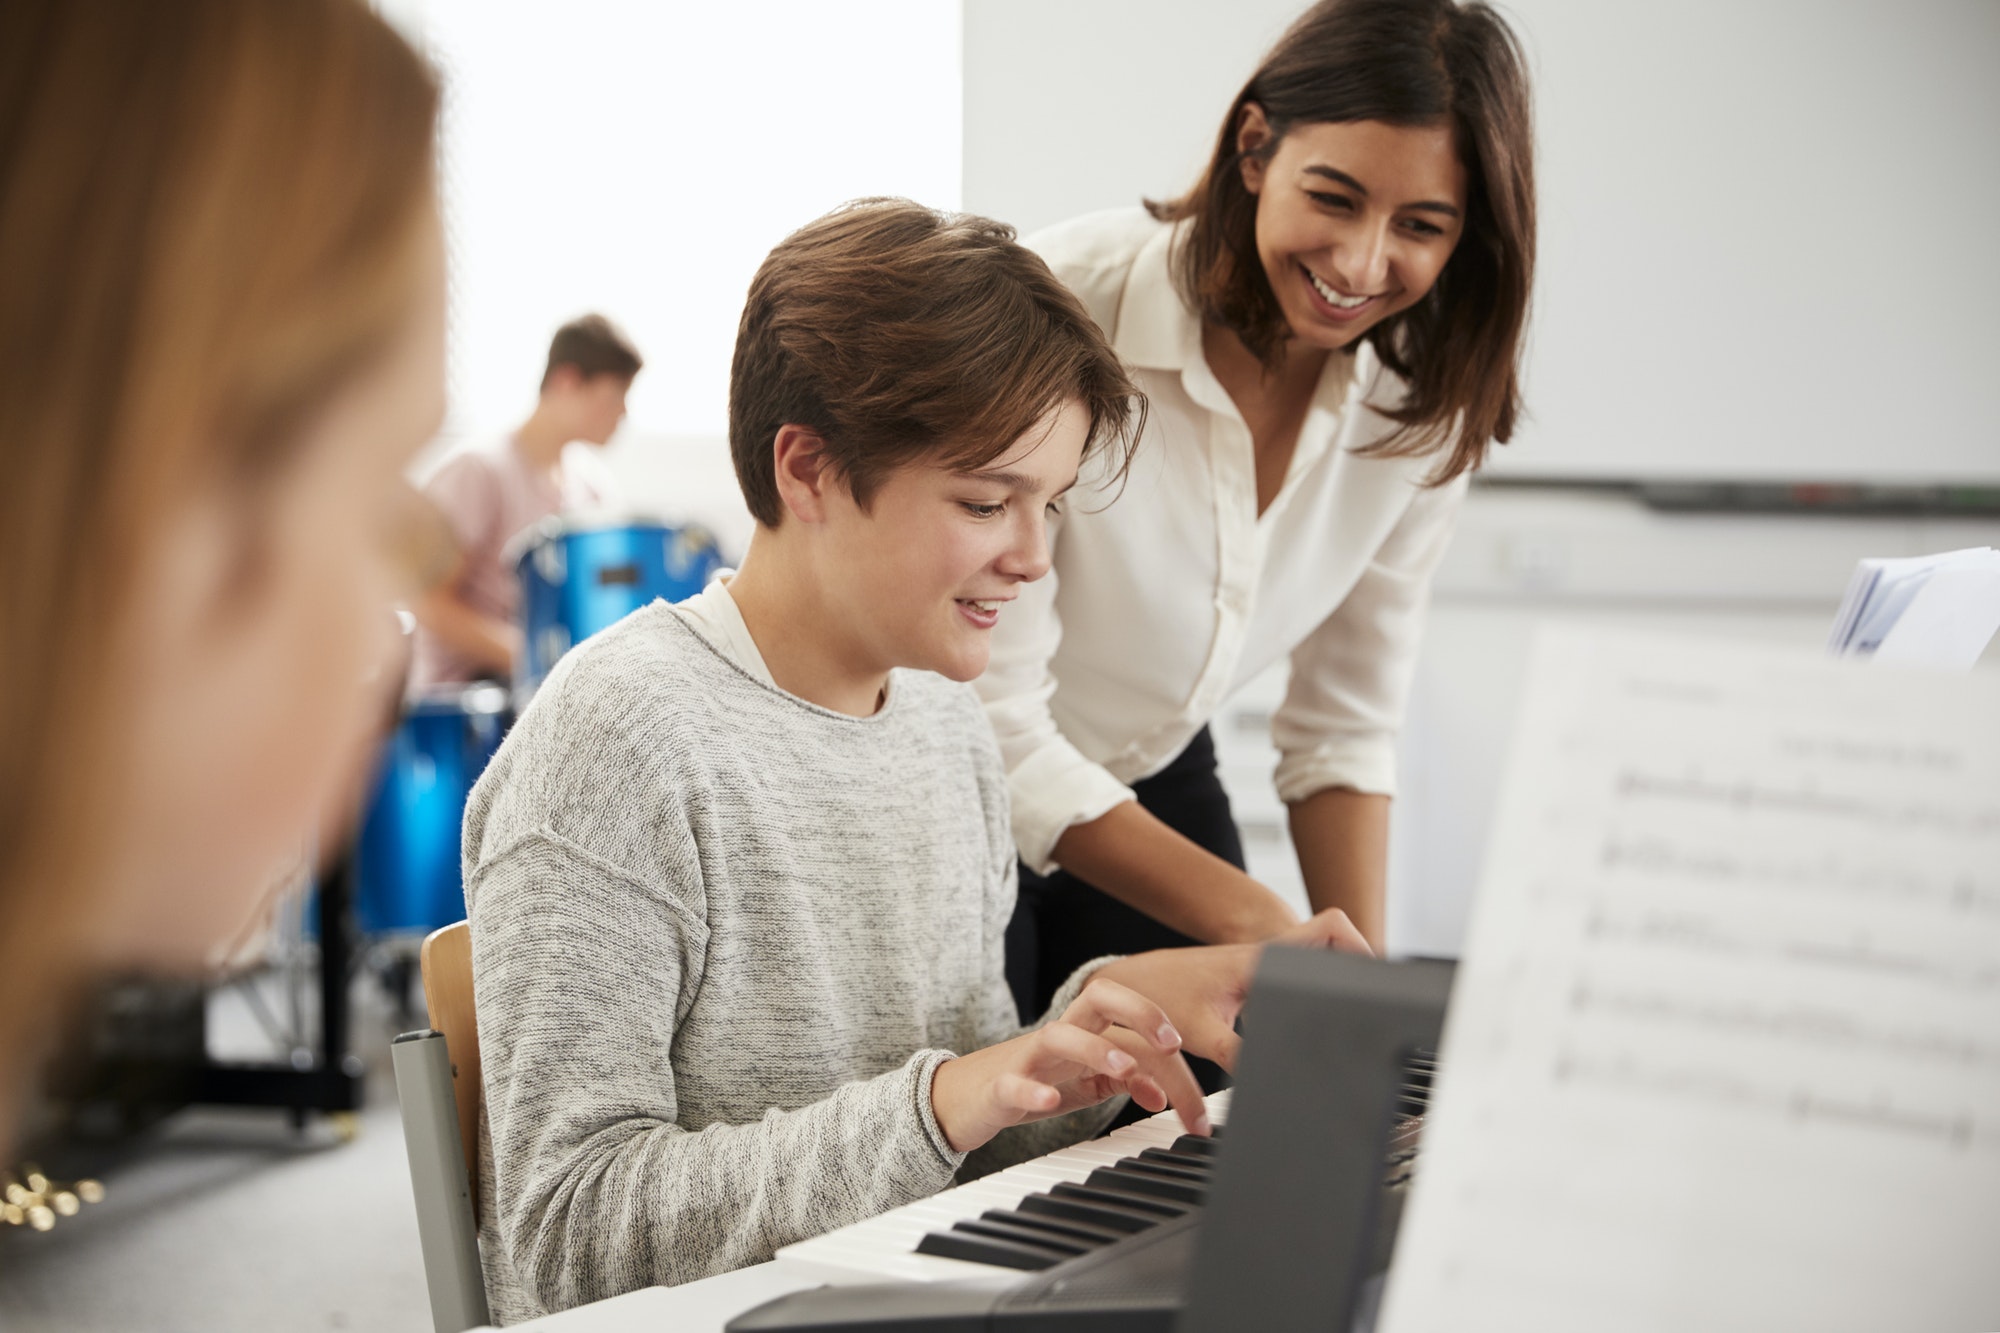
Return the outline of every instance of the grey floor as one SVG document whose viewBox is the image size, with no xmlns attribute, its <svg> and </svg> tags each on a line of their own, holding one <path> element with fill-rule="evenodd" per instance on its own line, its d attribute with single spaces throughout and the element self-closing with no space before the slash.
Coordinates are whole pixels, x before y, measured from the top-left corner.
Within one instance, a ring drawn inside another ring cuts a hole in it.
<svg viewBox="0 0 2000 1333">
<path fill-rule="evenodd" d="M 182 1112 L 148 1137 L 128 1162 L 105 1175 L 106 1199 L 44 1233 L 0 1226 L 0 1329 L 10 1333 L 109 1333 L 113 1330 L 157 1330 L 168 1333 L 264 1333 L 270 1330 L 367 1330 L 371 1333 L 429 1333 L 431 1326 L 387 1046 L 400 1022 L 379 990 L 365 983 L 355 991 L 356 1049 L 368 1063 L 367 1104 L 350 1139 L 322 1117 L 296 1133 L 281 1112 L 242 1109 L 199 1109 Z M 211 1007 L 211 1043 L 255 1044 L 242 1014 L 231 1012 L 226 999 Z"/>
</svg>

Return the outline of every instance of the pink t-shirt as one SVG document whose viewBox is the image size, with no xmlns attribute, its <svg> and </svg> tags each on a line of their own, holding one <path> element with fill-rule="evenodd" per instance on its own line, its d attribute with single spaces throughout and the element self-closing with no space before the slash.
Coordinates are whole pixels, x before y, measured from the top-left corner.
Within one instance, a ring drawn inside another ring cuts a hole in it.
<svg viewBox="0 0 2000 1333">
<path fill-rule="evenodd" d="M 521 597 L 515 569 L 503 563 L 502 553 L 508 542 L 524 529 L 553 514 L 600 507 L 610 500 L 608 475 L 583 446 L 570 446 L 554 473 L 528 465 L 509 437 L 494 443 L 468 448 L 451 455 L 422 488 L 449 521 L 464 559 L 464 569 L 451 591 L 463 604 L 491 617 L 513 621 Z M 469 681 L 485 673 L 420 626 L 416 631 L 410 685 L 413 693 L 437 684 Z"/>
</svg>

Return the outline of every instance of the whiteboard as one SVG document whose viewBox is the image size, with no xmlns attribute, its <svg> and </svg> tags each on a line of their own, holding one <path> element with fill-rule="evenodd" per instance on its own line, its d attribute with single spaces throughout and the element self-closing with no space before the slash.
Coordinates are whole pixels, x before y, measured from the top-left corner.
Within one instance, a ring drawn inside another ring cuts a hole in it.
<svg viewBox="0 0 2000 1333">
<path fill-rule="evenodd" d="M 1526 386 L 1530 419 L 1494 461 L 1495 474 L 1519 477 L 1991 483 L 2000 480 L 2000 242 L 2000 3 L 1983 0 L 1683 0 L 1520 0 L 1503 6 L 1528 48 L 1536 82 L 1542 237 Z M 1074 214 L 1184 190 L 1204 161 L 1229 99 L 1299 6 L 1267 0 L 964 0 L 964 206 L 1033 228 Z"/>
<path fill-rule="evenodd" d="M 728 4 L 641 4 L 615 0 L 379 0 L 439 67 L 445 87 L 439 162 L 451 268 L 450 425 L 471 437 L 512 428 L 532 410 L 551 335 L 562 322 L 595 309 L 622 325 L 648 364 L 633 385 L 625 437 L 724 435 L 731 356 L 747 287 L 771 246 L 838 203 L 861 195 L 909 195 L 941 209 L 959 206 L 960 14 L 935 0 L 741 0 Z"/>
</svg>

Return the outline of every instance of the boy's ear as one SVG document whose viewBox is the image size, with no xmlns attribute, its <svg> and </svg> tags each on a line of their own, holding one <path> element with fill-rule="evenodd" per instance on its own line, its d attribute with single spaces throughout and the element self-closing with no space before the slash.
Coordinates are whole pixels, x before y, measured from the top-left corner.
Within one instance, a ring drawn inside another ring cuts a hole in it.
<svg viewBox="0 0 2000 1333">
<path fill-rule="evenodd" d="M 779 497 L 787 512 L 804 523 L 818 522 L 825 518 L 830 491 L 841 484 L 829 463 L 826 442 L 814 429 L 789 422 L 778 429 L 773 442 L 774 475 Z"/>
<path fill-rule="evenodd" d="M 583 383 L 582 369 L 571 363 L 561 363 L 551 369 L 543 388 L 543 392 L 559 391 L 567 393 L 573 391 Z"/>
</svg>

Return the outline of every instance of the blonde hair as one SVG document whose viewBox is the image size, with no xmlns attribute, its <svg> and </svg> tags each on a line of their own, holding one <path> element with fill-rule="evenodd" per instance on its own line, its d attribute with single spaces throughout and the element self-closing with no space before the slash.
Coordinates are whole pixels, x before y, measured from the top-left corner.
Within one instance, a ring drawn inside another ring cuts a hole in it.
<svg viewBox="0 0 2000 1333">
<path fill-rule="evenodd" d="M 11 0 L 0 8 L 0 385 L 0 985 L 0 1083 L 12 1082 L 22 1043 L 76 969 L 100 898 L 106 805 L 128 715 L 122 684 L 145 665 L 111 660 L 121 627 L 133 617 L 133 585 L 167 518 L 191 495 L 222 489 L 254 524 L 257 488 L 286 467 L 312 411 L 375 358 L 411 310 L 421 223 L 432 206 L 437 87 L 422 60 L 358 0 Z"/>
</svg>

